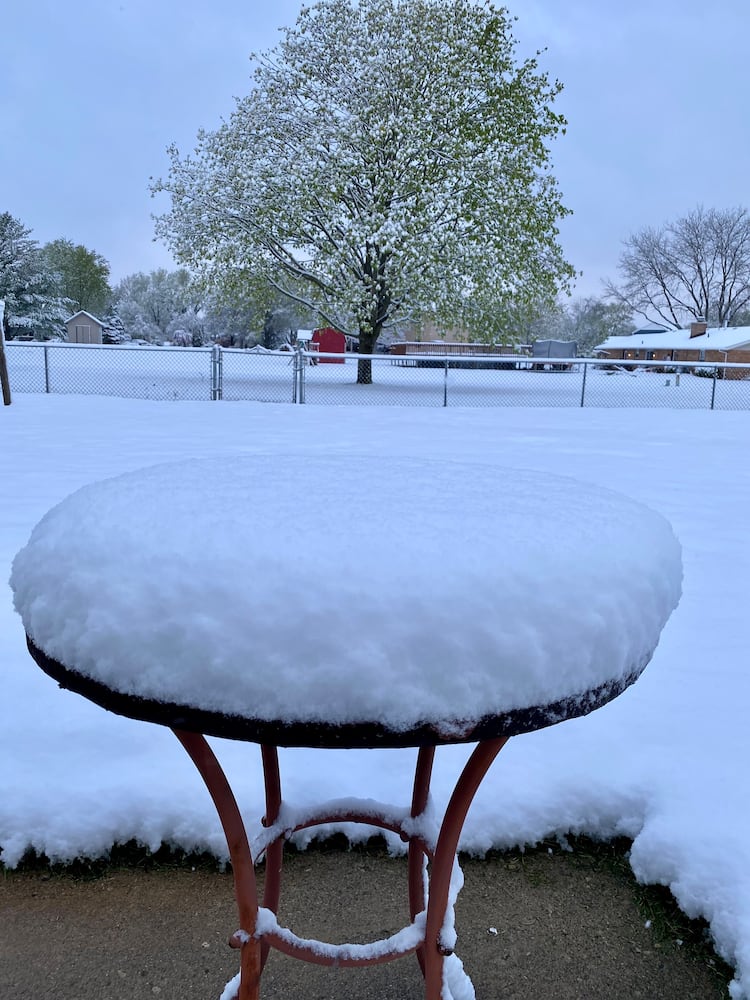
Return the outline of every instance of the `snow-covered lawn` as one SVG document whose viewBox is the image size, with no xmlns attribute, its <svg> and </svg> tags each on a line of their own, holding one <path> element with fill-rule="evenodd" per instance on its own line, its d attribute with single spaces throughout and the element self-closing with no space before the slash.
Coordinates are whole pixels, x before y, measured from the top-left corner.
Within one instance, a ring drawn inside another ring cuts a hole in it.
<svg viewBox="0 0 750 1000">
<path fill-rule="evenodd" d="M 713 379 L 694 375 L 688 366 L 666 374 L 661 363 L 645 363 L 630 370 L 609 371 L 596 361 L 577 359 L 570 371 L 546 371 L 539 369 L 498 370 L 491 367 L 472 369 L 450 368 L 446 376 L 440 360 L 431 359 L 438 367 L 403 367 L 385 354 L 373 356 L 373 384 L 356 386 L 357 356 L 349 354 L 343 364 L 321 363 L 304 367 L 304 398 L 307 405 L 398 405 L 416 407 L 548 406 L 579 407 L 583 398 L 585 407 L 624 407 L 750 409 L 750 378 Z M 212 400 L 212 376 L 218 387 L 218 369 L 213 370 L 211 348 L 138 347 L 10 342 L 7 350 L 10 379 L 15 392 L 109 395 L 155 400 Z M 221 395 L 224 401 L 292 402 L 295 362 L 288 353 L 221 350 Z"/>
<path fill-rule="evenodd" d="M 389 456 L 451 458 L 568 475 L 627 494 L 667 516 L 682 544 L 685 575 L 682 601 L 668 623 L 652 662 L 638 682 L 617 700 L 588 717 L 512 740 L 491 770 L 468 816 L 461 847 L 474 852 L 537 841 L 554 833 L 633 837 L 632 866 L 640 879 L 668 884 L 686 913 L 708 918 L 719 950 L 738 969 L 732 996 L 750 998 L 750 809 L 746 772 L 750 758 L 749 693 L 744 615 L 750 578 L 748 414 L 743 412 L 561 408 L 443 409 L 142 401 L 96 397 L 19 395 L 0 414 L 0 559 L 8 577 L 11 561 L 47 509 L 83 484 L 147 465 L 185 457 L 251 453 L 320 453 L 382 456 L 386 476 Z M 57 860 L 103 853 L 115 842 L 135 838 L 155 848 L 162 840 L 184 847 L 225 852 L 215 813 L 191 763 L 168 731 L 108 714 L 78 696 L 62 691 L 32 663 L 8 587 L 0 601 L 0 662 L 4 684 L 0 708 L 0 843 L 6 863 L 15 864 L 29 845 Z M 286 799 L 302 808 L 322 798 L 361 795 L 405 805 L 409 797 L 414 751 L 286 751 L 281 752 Z M 262 814 L 259 756 L 255 747 L 213 740 L 249 817 Z M 438 750 L 433 792 L 440 807 L 467 755 L 467 747 Z M 341 521 L 356 545 L 356 511 Z M 248 502 L 247 515 L 262 529 L 263 512 Z M 222 517 L 221 497 L 216 498 L 216 518 Z"/>
</svg>

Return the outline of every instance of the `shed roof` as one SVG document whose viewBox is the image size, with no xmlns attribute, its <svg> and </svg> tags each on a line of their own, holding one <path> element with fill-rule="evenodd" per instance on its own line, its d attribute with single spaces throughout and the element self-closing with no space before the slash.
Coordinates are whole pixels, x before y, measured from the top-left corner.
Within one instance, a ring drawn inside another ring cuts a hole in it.
<svg viewBox="0 0 750 1000">
<path fill-rule="evenodd" d="M 65 322 L 66 324 L 79 317 L 80 316 L 84 316 L 93 321 L 102 327 L 106 326 L 104 322 L 92 314 L 84 310 L 79 310 L 68 318 Z"/>
</svg>

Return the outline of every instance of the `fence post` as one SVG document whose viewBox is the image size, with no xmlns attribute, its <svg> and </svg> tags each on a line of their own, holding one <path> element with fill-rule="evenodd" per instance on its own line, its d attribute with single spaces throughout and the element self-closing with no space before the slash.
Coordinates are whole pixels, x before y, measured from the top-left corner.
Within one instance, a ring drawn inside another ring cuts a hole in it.
<svg viewBox="0 0 750 1000">
<path fill-rule="evenodd" d="M 717 377 L 717 370 L 715 367 L 712 382 L 712 389 L 711 398 L 710 409 L 713 410 L 715 406 L 715 400 Z"/>
<path fill-rule="evenodd" d="M 443 402 L 443 406 L 447 408 L 448 402 L 447 403 L 448 392 L 448 378 L 449 362 L 446 356 L 444 364 L 444 383 Z"/>
<path fill-rule="evenodd" d="M 580 407 L 583 408 L 584 407 L 585 395 L 587 372 L 587 363 L 584 362 L 583 367 L 583 373 L 581 395 Z"/>
<path fill-rule="evenodd" d="M 45 383 L 45 391 L 48 395 L 50 392 L 50 383 L 49 360 L 49 347 L 45 344 L 43 349 L 44 353 L 44 361 Z"/>
<path fill-rule="evenodd" d="M 4 327 L 4 318 L 5 304 L 4 300 L 0 300 L 0 385 L 4 405 L 11 405 L 11 395 L 5 346 Z"/>
<path fill-rule="evenodd" d="M 222 388 L 223 374 L 222 369 L 223 363 L 221 355 L 221 349 L 218 345 L 214 345 L 211 350 L 211 399 L 215 401 L 222 399 Z"/>
<path fill-rule="evenodd" d="M 299 341 L 294 345 L 293 364 L 293 378 L 292 403 L 304 403 L 304 370 L 305 366 L 304 347 L 303 342 Z"/>
</svg>

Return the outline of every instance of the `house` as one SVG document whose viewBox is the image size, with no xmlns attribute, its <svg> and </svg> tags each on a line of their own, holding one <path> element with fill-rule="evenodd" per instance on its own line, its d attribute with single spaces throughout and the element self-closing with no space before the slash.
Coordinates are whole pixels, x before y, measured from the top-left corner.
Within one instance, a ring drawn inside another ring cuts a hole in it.
<svg viewBox="0 0 750 1000">
<path fill-rule="evenodd" d="M 83 344 L 102 344 L 103 340 L 102 336 L 105 324 L 90 313 L 80 310 L 65 321 L 68 342 Z"/>
<path fill-rule="evenodd" d="M 669 362 L 681 361 L 711 364 L 724 362 L 750 364 L 750 327 L 708 327 L 705 322 L 693 322 L 688 329 L 674 330 L 639 330 L 630 335 L 608 337 L 597 349 L 597 354 L 616 360 L 649 360 Z M 725 378 L 745 378 L 748 373 L 740 369 L 726 369 Z"/>
</svg>

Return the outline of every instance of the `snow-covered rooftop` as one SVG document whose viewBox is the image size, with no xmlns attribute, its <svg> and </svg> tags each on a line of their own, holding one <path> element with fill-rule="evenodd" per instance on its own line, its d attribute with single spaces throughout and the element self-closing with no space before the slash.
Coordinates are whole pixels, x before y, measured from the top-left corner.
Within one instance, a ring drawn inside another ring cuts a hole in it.
<svg viewBox="0 0 750 1000">
<path fill-rule="evenodd" d="M 672 330 L 644 333 L 637 331 L 631 335 L 609 337 L 598 348 L 602 350 L 613 349 L 637 349 L 644 348 L 652 350 L 719 350 L 724 351 L 744 347 L 750 347 L 750 326 L 729 328 L 723 327 L 708 328 L 704 334 L 691 337 L 689 329 Z"/>
<path fill-rule="evenodd" d="M 79 317 L 80 316 L 84 316 L 98 324 L 104 326 L 104 322 L 92 314 L 84 310 L 79 310 L 66 319 L 65 322 L 66 324 Z"/>
</svg>

